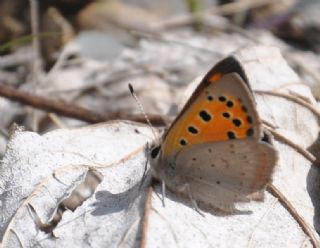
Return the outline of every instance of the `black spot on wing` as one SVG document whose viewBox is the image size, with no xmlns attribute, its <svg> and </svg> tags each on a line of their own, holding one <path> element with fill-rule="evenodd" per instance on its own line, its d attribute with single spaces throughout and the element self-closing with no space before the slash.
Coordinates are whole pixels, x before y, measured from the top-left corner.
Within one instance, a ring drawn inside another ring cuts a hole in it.
<svg viewBox="0 0 320 248">
<path fill-rule="evenodd" d="M 181 147 L 182 146 L 186 146 L 187 145 L 187 141 L 185 139 L 181 139 L 180 142 Z"/>
<path fill-rule="evenodd" d="M 232 108 L 234 105 L 233 101 L 229 100 L 228 100 L 226 104 L 227 107 Z"/>
<path fill-rule="evenodd" d="M 236 136 L 234 132 L 232 131 L 228 131 L 227 134 L 228 138 L 231 139 L 236 139 Z"/>
<path fill-rule="evenodd" d="M 231 117 L 230 113 L 226 112 L 223 112 L 222 115 L 224 118 L 229 119 Z"/>
<path fill-rule="evenodd" d="M 233 123 L 236 127 L 240 127 L 242 124 L 241 120 L 236 118 L 234 119 L 233 119 L 232 123 L 233 121 Z"/>
<path fill-rule="evenodd" d="M 188 132 L 190 132 L 192 134 L 197 134 L 198 133 L 198 129 L 191 125 L 188 127 Z"/>
<path fill-rule="evenodd" d="M 199 115 L 202 120 L 206 122 L 209 122 L 212 118 L 210 114 L 205 110 L 203 110 L 199 112 Z"/>
</svg>

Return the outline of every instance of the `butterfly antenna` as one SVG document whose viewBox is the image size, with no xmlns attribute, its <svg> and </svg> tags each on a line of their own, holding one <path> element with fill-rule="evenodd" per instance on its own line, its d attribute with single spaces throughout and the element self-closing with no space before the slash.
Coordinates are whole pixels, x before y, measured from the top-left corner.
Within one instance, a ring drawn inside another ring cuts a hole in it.
<svg viewBox="0 0 320 248">
<path fill-rule="evenodd" d="M 139 108 L 141 112 L 144 116 L 145 119 L 147 123 L 151 129 L 154 136 L 155 139 L 157 137 L 156 134 L 155 130 L 150 121 L 145 111 L 144 110 L 142 103 L 140 101 L 135 93 L 135 92 L 132 85 L 129 82 L 128 86 L 131 94 L 137 103 Z"/>
<path fill-rule="evenodd" d="M 146 121 L 149 127 L 150 127 L 154 137 L 155 138 L 157 137 L 154 128 L 151 123 L 144 109 L 142 104 L 135 93 L 135 92 L 132 85 L 129 82 L 128 86 L 131 94 L 135 100 L 138 105 L 139 108 L 142 114 L 143 114 Z M 139 191 L 140 191 L 145 180 L 147 176 L 147 171 L 149 160 L 149 155 L 146 155 L 147 159 L 145 165 L 143 174 L 140 185 L 139 186 Z M 147 141 L 146 150 L 147 151 L 149 151 L 149 144 Z"/>
</svg>

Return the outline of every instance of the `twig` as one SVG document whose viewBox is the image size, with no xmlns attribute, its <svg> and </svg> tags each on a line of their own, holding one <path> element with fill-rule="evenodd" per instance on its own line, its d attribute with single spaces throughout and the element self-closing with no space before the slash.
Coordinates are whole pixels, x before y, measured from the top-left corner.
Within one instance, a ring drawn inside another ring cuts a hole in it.
<svg viewBox="0 0 320 248">
<path fill-rule="evenodd" d="M 243 12 L 247 10 L 264 6 L 273 2 L 277 2 L 274 0 L 248 0 L 244 1 L 238 1 L 213 7 L 204 11 L 198 12 L 194 14 L 187 14 L 170 18 L 155 25 L 156 28 L 164 29 L 168 28 L 181 26 L 184 25 L 188 25 L 198 21 L 199 15 L 200 17 L 203 15 L 207 14 L 226 15 L 241 12 Z"/>
<path fill-rule="evenodd" d="M 39 9 L 38 0 L 29 0 L 30 4 L 30 16 L 31 20 L 32 42 L 33 59 L 32 64 L 32 83 L 33 91 L 36 92 L 38 83 L 39 83 L 39 79 L 41 63 L 40 56 L 40 44 L 38 36 L 39 32 Z M 38 128 L 36 115 L 34 111 L 31 112 L 32 118 L 32 129 L 36 131 L 37 131 Z"/>
<path fill-rule="evenodd" d="M 265 128 L 278 140 L 286 144 L 294 149 L 298 152 L 313 164 L 318 164 L 317 161 L 316 157 L 309 152 L 305 149 L 297 144 L 296 144 L 284 136 L 272 129 L 265 125 Z M 257 94 L 265 95 L 269 95 L 284 98 L 294 102 L 304 107 L 305 107 L 314 113 L 317 117 L 318 118 L 320 118 L 320 112 L 311 104 L 295 96 L 292 96 L 288 94 L 278 92 L 268 91 L 255 90 L 254 92 Z"/>
<path fill-rule="evenodd" d="M 268 121 L 264 120 L 262 120 L 262 123 L 266 126 L 273 129 L 274 129 L 278 128 L 273 124 Z"/>
<path fill-rule="evenodd" d="M 278 2 L 275 0 L 244 0 L 246 1 L 241 0 L 243 1 L 238 1 L 214 7 L 214 8 L 208 10 L 209 13 L 213 14 L 228 15 L 232 14 L 246 11 L 252 9 L 257 8 L 273 3 Z"/>
<path fill-rule="evenodd" d="M 29 0 L 30 2 L 30 12 L 31 22 L 32 40 L 33 60 L 33 76 L 34 86 L 38 85 L 37 84 L 41 64 L 40 55 L 40 44 L 38 36 L 39 32 L 39 8 L 38 1 L 36 0 Z"/>
<path fill-rule="evenodd" d="M 140 245 L 140 247 L 144 248 L 146 247 L 148 230 L 149 220 L 150 213 L 151 209 L 152 196 L 153 192 L 153 189 L 150 185 L 146 193 L 145 200 L 144 211 L 142 221 L 142 235 Z"/>
<path fill-rule="evenodd" d="M 160 33 L 149 32 L 137 30 L 131 30 L 131 34 L 138 37 L 142 37 L 142 38 L 155 40 L 163 42 L 171 43 L 183 46 L 194 50 L 201 51 L 207 53 L 211 53 L 220 57 L 222 57 L 222 53 L 218 51 L 214 51 L 210 49 L 205 47 L 195 46 L 187 43 L 185 40 L 183 41 L 178 40 L 166 37 Z"/>
<path fill-rule="evenodd" d="M 267 187 L 267 191 L 277 198 L 280 202 L 291 215 L 297 222 L 305 234 L 309 237 L 311 242 L 313 246 L 319 248 L 320 246 L 320 245 L 312 230 L 311 230 L 309 226 L 305 221 L 298 213 L 294 207 L 290 202 L 274 185 L 268 183 Z"/>
<path fill-rule="evenodd" d="M 317 162 L 317 161 L 316 157 L 312 155 L 312 154 L 302 147 L 297 144 L 296 144 L 289 139 L 279 133 L 271 128 L 267 127 L 269 126 L 264 126 L 264 128 L 268 130 L 277 140 L 285 144 L 286 144 L 295 150 L 303 156 L 313 164 L 316 164 Z"/>
<path fill-rule="evenodd" d="M 48 116 L 55 125 L 59 128 L 68 128 L 55 113 L 49 113 Z"/>
<path fill-rule="evenodd" d="M 173 43 L 176 44 L 185 46 L 195 50 L 197 50 L 205 52 L 209 52 L 216 55 L 220 57 L 222 56 L 222 53 L 218 51 L 214 51 L 205 47 L 201 47 L 192 45 L 184 41 L 181 41 L 170 38 L 165 37 L 157 32 L 144 31 L 136 30 L 132 30 L 131 33 L 136 36 L 141 37 L 148 39 L 160 40 L 160 41 Z M 226 21 L 225 24 L 224 29 L 225 31 L 229 30 L 233 32 L 239 33 L 241 35 L 249 39 L 253 42 L 261 45 L 261 41 L 241 27 L 231 23 L 232 22 Z M 208 13 L 205 17 L 207 18 L 202 18 L 202 23 L 209 27 L 217 29 L 217 25 L 214 25 L 211 20 L 212 16 L 208 16 Z M 181 20 L 181 23 L 179 23 L 180 20 L 175 21 L 174 19 L 172 25 L 175 26 L 184 25 L 189 24 L 184 22 L 186 20 Z M 162 22 L 160 23 L 155 24 L 153 30 L 162 29 L 168 27 L 162 27 Z M 164 24 L 164 26 L 166 22 L 170 22 L 170 20 L 166 20 Z M 218 29 L 221 29 L 220 25 Z"/>
<path fill-rule="evenodd" d="M 136 114 L 138 115 L 119 112 L 110 113 L 106 115 L 99 114 L 85 108 L 67 103 L 62 101 L 50 99 L 46 97 L 37 95 L 22 91 L 6 85 L 0 83 L 0 96 L 31 106 L 35 108 L 69 117 L 85 121 L 91 123 L 95 123 L 118 119 L 123 119 L 135 121 L 145 123 L 145 119 L 143 115 Z M 154 126 L 164 126 L 167 122 L 164 117 L 157 115 L 148 114 L 149 119 Z"/>
</svg>

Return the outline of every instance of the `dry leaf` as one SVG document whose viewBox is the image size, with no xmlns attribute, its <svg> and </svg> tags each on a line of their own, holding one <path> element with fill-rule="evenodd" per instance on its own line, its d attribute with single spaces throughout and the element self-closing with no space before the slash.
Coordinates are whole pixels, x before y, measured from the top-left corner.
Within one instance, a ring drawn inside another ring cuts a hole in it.
<svg viewBox="0 0 320 248">
<path fill-rule="evenodd" d="M 277 198 L 266 192 L 264 201 L 241 204 L 242 208 L 249 209 L 253 213 L 240 215 L 227 215 L 204 212 L 204 217 L 197 213 L 188 199 L 182 199 L 169 192 L 163 208 L 159 195 L 161 191 L 159 186 L 152 190 L 149 177 L 145 180 L 143 186 L 139 189 L 146 162 L 145 144 L 154 138 L 149 127 L 129 122 L 117 121 L 109 123 L 69 130 L 65 129 L 54 131 L 41 136 L 30 132 L 16 132 L 10 140 L 0 171 L 1 192 L 0 229 L 4 247 L 36 246 L 55 247 L 67 246 L 82 247 L 157 247 L 194 247 L 194 243 L 202 247 L 230 246 L 245 247 L 311 247 L 312 243 L 293 217 Z M 308 160 L 283 143 L 276 141 L 280 159 L 274 175 L 274 184 L 288 199 L 311 230 L 316 236 L 318 198 L 316 193 L 319 186 L 318 173 Z M 280 90 L 289 93 L 295 92 L 311 102 L 315 102 L 307 86 L 300 83 L 298 77 L 288 66 L 277 49 L 257 46 L 241 50 L 234 54 L 242 63 L 254 90 Z M 309 147 L 315 140 L 318 133 L 317 118 L 306 107 L 284 98 L 262 94 L 256 94 L 260 117 L 274 124 L 276 130 L 303 147 Z M 79 192 L 89 190 L 88 198 L 82 203 L 74 203 L 75 211 L 65 210 L 57 224 L 48 234 L 43 230 L 43 226 L 49 223 L 56 210 L 65 199 L 72 200 L 79 185 L 87 185 L 85 177 L 93 171 L 101 175 L 101 183 L 96 188 L 87 186 Z"/>
</svg>

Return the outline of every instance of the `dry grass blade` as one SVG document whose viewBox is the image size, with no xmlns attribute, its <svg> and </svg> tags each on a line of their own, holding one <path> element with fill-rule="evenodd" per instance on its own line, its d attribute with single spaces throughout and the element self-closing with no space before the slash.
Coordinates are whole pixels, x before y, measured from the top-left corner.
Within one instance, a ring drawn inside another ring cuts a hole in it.
<svg viewBox="0 0 320 248">
<path fill-rule="evenodd" d="M 316 164 L 317 160 L 315 156 L 314 156 L 309 152 L 305 149 L 297 144 L 296 144 L 289 139 L 272 129 L 267 126 L 263 126 L 274 136 L 274 138 L 283 143 L 286 144 L 295 150 L 303 156 L 309 161 L 313 164 Z"/>
</svg>

